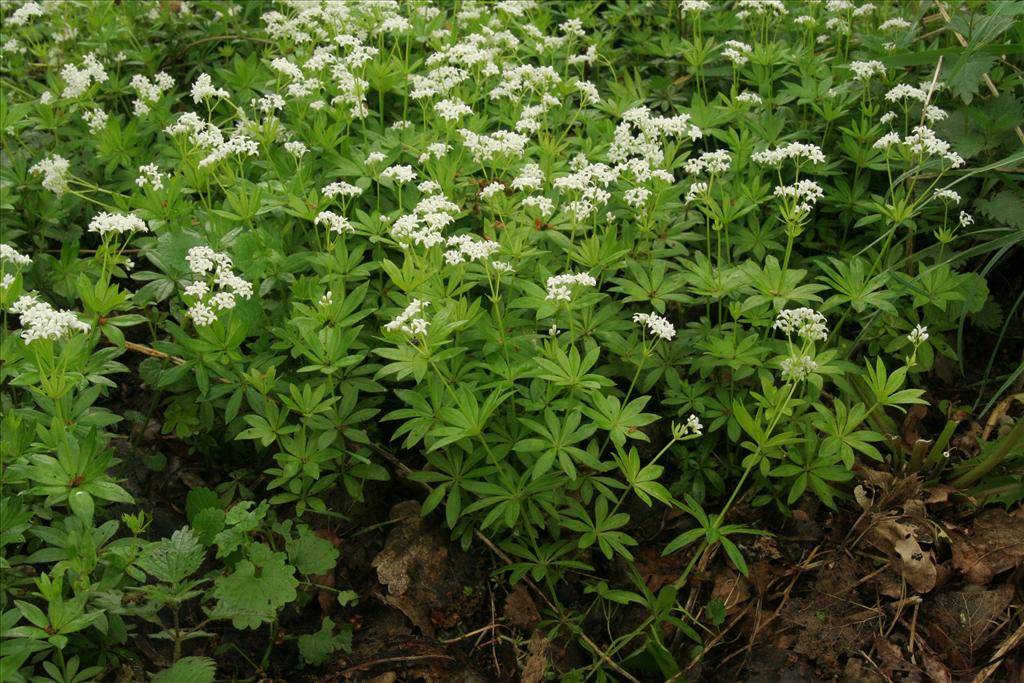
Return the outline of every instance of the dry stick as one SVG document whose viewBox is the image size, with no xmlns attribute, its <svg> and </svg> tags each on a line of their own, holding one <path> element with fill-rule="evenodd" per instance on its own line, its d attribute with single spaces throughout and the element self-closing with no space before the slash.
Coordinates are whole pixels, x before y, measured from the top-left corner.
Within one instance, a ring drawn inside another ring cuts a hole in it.
<svg viewBox="0 0 1024 683">
<path fill-rule="evenodd" d="M 125 340 L 124 345 L 125 349 L 153 357 L 168 360 L 178 365 L 184 364 L 187 361 L 183 358 L 171 355 L 157 350 L 145 345 Z"/>
<path fill-rule="evenodd" d="M 343 674 L 377 666 L 383 664 L 412 662 L 421 660 L 440 659 L 455 661 L 455 658 L 448 655 L 431 654 L 423 655 L 400 656 L 377 659 L 365 662 L 342 669 L 339 673 Z"/>
<path fill-rule="evenodd" d="M 1000 645 L 992 657 L 993 661 L 979 672 L 972 681 L 972 683 L 984 683 L 999 668 L 1007 654 L 1016 649 L 1024 638 L 1024 620 L 1013 633 Z"/>
<path fill-rule="evenodd" d="M 983 75 L 983 79 L 989 91 L 993 97 L 999 97 L 999 92 L 993 82 L 987 73 Z M 951 22 L 951 18 L 941 0 L 934 0 L 935 4 L 947 25 Z M 963 48 L 968 48 L 968 42 L 963 35 L 958 32 L 954 31 L 954 34 Z M 1015 131 L 1019 139 L 1024 143 L 1024 131 L 1020 126 L 1016 126 Z"/>
<path fill-rule="evenodd" d="M 578 635 L 586 645 L 605 663 L 613 670 L 632 683 L 642 683 L 609 657 L 597 644 L 581 631 Z M 508 555 L 494 544 L 488 537 L 478 530 L 473 533 L 489 550 L 507 564 L 511 564 L 512 560 Z M 395 456 L 375 443 L 372 447 L 395 467 L 402 471 L 406 476 L 414 471 L 403 463 Z M 527 578 L 523 578 L 524 583 L 534 591 L 544 602 L 551 609 L 556 612 L 560 612 L 544 592 L 533 582 Z M 418 482 L 427 492 L 432 492 L 434 488 L 425 482 Z"/>
</svg>

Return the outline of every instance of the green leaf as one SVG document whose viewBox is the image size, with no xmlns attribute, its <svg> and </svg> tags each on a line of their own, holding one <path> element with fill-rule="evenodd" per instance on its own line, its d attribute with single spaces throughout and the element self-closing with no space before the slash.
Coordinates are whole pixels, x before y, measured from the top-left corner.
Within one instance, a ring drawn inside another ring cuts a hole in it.
<svg viewBox="0 0 1024 683">
<path fill-rule="evenodd" d="M 301 657 L 304 663 L 315 666 L 319 666 L 325 663 L 331 654 L 339 650 L 350 652 L 352 640 L 352 629 L 350 625 L 344 624 L 341 630 L 336 636 L 333 632 L 335 625 L 329 617 L 324 617 L 320 630 L 312 634 L 302 635 L 298 637 L 298 646 Z"/>
<path fill-rule="evenodd" d="M 335 568 L 340 552 L 327 540 L 316 536 L 310 528 L 301 524 L 298 528 L 299 538 L 287 541 L 286 547 L 290 561 L 300 573 L 308 575 L 316 575 L 325 574 Z"/>
<path fill-rule="evenodd" d="M 208 657 L 189 656 L 181 659 L 171 667 L 160 672 L 152 679 L 152 683 L 212 683 L 216 672 L 216 665 L 214 660 Z"/>
<path fill-rule="evenodd" d="M 180 582 L 198 570 L 205 556 L 205 549 L 190 528 L 185 527 L 175 531 L 171 537 L 150 544 L 139 561 L 139 565 L 146 573 L 163 582 L 175 584 Z"/>
<path fill-rule="evenodd" d="M 263 623 L 268 623 L 274 620 L 279 609 L 297 598 L 296 588 L 299 582 L 294 578 L 295 568 L 287 564 L 285 553 L 273 552 L 266 544 L 256 543 L 250 547 L 249 559 L 240 561 L 231 575 L 217 577 L 212 593 L 217 602 L 212 614 L 217 618 L 230 618 L 235 629 L 257 629 Z"/>
</svg>

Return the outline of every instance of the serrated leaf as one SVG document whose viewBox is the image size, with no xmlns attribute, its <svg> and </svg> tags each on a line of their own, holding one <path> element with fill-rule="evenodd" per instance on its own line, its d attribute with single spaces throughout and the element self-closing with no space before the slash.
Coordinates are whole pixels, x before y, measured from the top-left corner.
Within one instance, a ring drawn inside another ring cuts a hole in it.
<svg viewBox="0 0 1024 683">
<path fill-rule="evenodd" d="M 277 610 L 295 599 L 298 582 L 294 577 L 295 568 L 287 564 L 285 553 L 273 552 L 266 544 L 256 543 L 251 546 L 248 559 L 240 561 L 236 566 L 234 573 L 216 579 L 212 596 L 218 601 L 212 614 L 217 618 L 230 618 L 235 629 L 256 628 L 275 619 Z"/>
<path fill-rule="evenodd" d="M 205 556 L 205 549 L 188 526 L 174 532 L 171 537 L 149 545 L 139 562 L 139 566 L 148 574 L 161 581 L 168 583 L 178 583 L 197 571 Z"/>
<path fill-rule="evenodd" d="M 298 637 L 298 644 L 300 655 L 304 662 L 309 665 L 318 666 L 323 664 L 333 652 L 340 650 L 347 652 L 351 651 L 352 635 L 351 625 L 345 624 L 337 635 L 333 633 L 335 625 L 329 617 L 324 617 L 320 630 L 312 634 L 303 635 Z"/>
<path fill-rule="evenodd" d="M 340 552 L 327 540 L 316 536 L 309 527 L 303 525 L 298 527 L 299 537 L 288 541 L 286 547 L 289 560 L 301 574 L 311 575 L 325 574 L 335 568 Z"/>
<path fill-rule="evenodd" d="M 171 667 L 160 672 L 152 679 L 152 683 L 212 683 L 216 672 L 216 665 L 213 659 L 207 657 L 189 656 L 181 659 Z"/>
</svg>

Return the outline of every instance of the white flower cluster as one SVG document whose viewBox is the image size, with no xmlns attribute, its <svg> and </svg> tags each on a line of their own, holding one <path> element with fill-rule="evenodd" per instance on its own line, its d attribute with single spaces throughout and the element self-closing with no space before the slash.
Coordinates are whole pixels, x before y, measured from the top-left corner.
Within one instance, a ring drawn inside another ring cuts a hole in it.
<svg viewBox="0 0 1024 683">
<path fill-rule="evenodd" d="M 491 161 L 495 156 L 520 157 L 524 154 L 525 147 L 529 140 L 526 136 L 508 130 L 499 130 L 487 135 L 479 135 L 465 128 L 458 130 L 462 136 L 464 145 L 469 149 L 477 163 L 483 163 Z"/>
<path fill-rule="evenodd" d="M 899 145 L 904 146 L 913 154 L 925 157 L 938 157 L 949 163 L 953 169 L 963 166 L 965 162 L 961 155 L 952 150 L 950 143 L 938 138 L 934 131 L 926 126 L 916 126 L 911 134 L 901 139 L 898 133 L 892 132 L 884 135 L 872 145 L 874 149 L 887 149 L 892 146 Z"/>
<path fill-rule="evenodd" d="M 687 160 L 683 168 L 688 174 L 695 175 L 705 172 L 715 175 L 727 172 L 731 165 L 731 156 L 728 150 L 719 150 L 703 153 L 698 157 Z"/>
<path fill-rule="evenodd" d="M 306 145 L 300 141 L 289 141 L 284 143 L 284 149 L 290 154 L 298 158 L 300 158 L 309 151 Z"/>
<path fill-rule="evenodd" d="M 676 333 L 675 327 L 669 322 L 667 318 L 661 316 L 654 312 L 650 313 L 636 313 L 633 317 L 633 322 L 646 326 L 651 335 L 668 341 L 675 337 Z"/>
<path fill-rule="evenodd" d="M 342 181 L 338 181 L 329 184 L 322 189 L 322 193 L 327 197 L 333 198 L 337 196 L 348 197 L 353 197 L 362 194 L 363 189 L 355 185 Z"/>
<path fill-rule="evenodd" d="M 69 162 L 58 154 L 44 159 L 32 166 L 28 171 L 33 175 L 43 175 L 42 187 L 61 196 L 68 188 Z"/>
<path fill-rule="evenodd" d="M 954 190 L 947 188 L 934 191 L 934 198 L 941 200 L 945 202 L 950 202 L 955 204 L 959 204 L 961 200 L 961 195 Z"/>
<path fill-rule="evenodd" d="M 354 229 L 347 217 L 336 214 L 330 211 L 322 211 L 315 217 L 314 224 L 317 225 L 326 224 L 331 232 L 338 234 L 347 233 L 354 233 Z"/>
<path fill-rule="evenodd" d="M 464 117 L 472 114 L 472 109 L 461 100 L 457 99 L 444 99 L 434 104 L 434 110 L 440 117 L 446 121 L 456 121 Z"/>
<path fill-rule="evenodd" d="M 185 112 L 179 116 L 178 121 L 166 128 L 165 132 L 171 135 L 187 134 L 190 143 L 207 154 L 197 165 L 202 168 L 216 163 L 234 154 L 253 156 L 259 153 L 258 143 L 243 132 L 237 131 L 225 140 L 223 132 L 216 126 L 203 120 L 193 112 Z"/>
<path fill-rule="evenodd" d="M 695 414 L 690 414 L 686 421 L 680 430 L 679 436 L 681 437 L 690 434 L 697 436 L 702 436 L 704 427 L 699 419 Z"/>
<path fill-rule="evenodd" d="M 788 336 L 794 333 L 805 340 L 816 341 L 826 341 L 828 337 L 827 321 L 825 316 L 810 308 L 805 307 L 796 309 L 784 309 L 779 312 L 772 328 L 780 330 Z"/>
<path fill-rule="evenodd" d="M 414 181 L 417 175 L 410 165 L 393 165 L 383 170 L 379 176 L 383 179 L 388 179 L 399 184 L 403 184 Z"/>
<path fill-rule="evenodd" d="M 91 326 L 79 320 L 75 314 L 69 311 L 54 309 L 50 304 L 40 301 L 33 295 L 25 295 L 16 300 L 10 309 L 11 312 L 20 315 L 22 328 L 21 336 L 26 345 L 38 339 L 46 339 L 55 340 L 68 336 L 73 329 L 85 333 L 90 332 Z"/>
<path fill-rule="evenodd" d="M 430 301 L 423 301 L 415 298 L 399 315 L 390 322 L 385 325 L 386 330 L 392 332 L 399 330 L 409 335 L 425 335 L 430 322 L 421 317 L 417 317 L 426 307 L 430 305 Z"/>
<path fill-rule="evenodd" d="M 855 81 L 866 81 L 876 75 L 884 76 L 886 72 L 885 65 L 881 62 L 874 59 L 869 61 L 854 61 L 849 64 L 849 68 L 853 71 Z"/>
<path fill-rule="evenodd" d="M 775 186 L 774 191 L 774 196 L 779 197 L 785 197 L 794 201 L 794 207 L 796 212 L 801 213 L 809 213 L 812 209 L 814 204 L 825 195 L 823 190 L 816 182 L 804 179 L 792 185 L 784 186 Z"/>
<path fill-rule="evenodd" d="M 781 361 L 780 365 L 782 378 L 787 381 L 796 383 L 805 380 L 812 373 L 817 370 L 818 366 L 812 357 L 806 355 L 789 357 Z"/>
<path fill-rule="evenodd" d="M 544 174 L 540 166 L 535 163 L 529 163 L 522 166 L 517 177 L 511 183 L 513 189 L 518 190 L 539 190 L 542 188 L 545 178 Z"/>
<path fill-rule="evenodd" d="M 147 185 L 155 191 L 159 191 L 163 189 L 163 180 L 166 176 L 160 172 L 157 164 L 147 164 L 139 167 L 139 175 L 136 179 L 136 185 L 141 188 L 145 188 Z"/>
<path fill-rule="evenodd" d="M 690 204 L 709 191 L 709 184 L 703 180 L 692 184 L 688 190 L 685 199 L 685 204 Z"/>
<path fill-rule="evenodd" d="M 826 159 L 824 154 L 819 146 L 813 144 L 797 142 L 792 142 L 787 145 L 754 153 L 751 157 L 755 163 L 776 166 L 788 159 L 793 159 L 799 164 L 803 160 L 816 164 L 825 163 Z"/>
<path fill-rule="evenodd" d="M 403 249 L 412 244 L 429 248 L 446 243 L 441 231 L 455 220 L 454 214 L 459 211 L 459 207 L 439 192 L 422 198 L 417 204 L 412 213 L 402 216 L 395 220 L 390 233 Z"/>
<path fill-rule="evenodd" d="M 572 300 L 572 292 L 571 287 L 578 286 L 594 287 L 597 283 L 595 278 L 586 273 L 573 274 L 569 273 L 555 276 L 548 277 L 546 281 L 547 292 L 546 300 L 564 301 L 568 302 Z"/>
<path fill-rule="evenodd" d="M 927 100 L 928 94 L 926 89 L 906 84 L 899 84 L 887 92 L 885 96 L 886 101 L 894 103 L 904 99 L 916 100 L 923 103 Z"/>
<path fill-rule="evenodd" d="M 102 109 L 97 108 L 83 111 L 82 117 L 88 126 L 90 133 L 94 134 L 105 127 L 109 118 L 108 114 Z"/>
<path fill-rule="evenodd" d="M 788 10 L 782 0 L 740 0 L 737 4 L 741 11 L 735 14 L 742 19 L 752 14 L 758 16 L 762 16 L 768 14 L 778 17 L 788 14 Z"/>
<path fill-rule="evenodd" d="M 689 137 L 692 141 L 702 137 L 702 131 L 690 122 L 690 117 L 686 113 L 670 117 L 652 116 L 646 105 L 628 110 L 623 113 L 621 122 L 617 125 L 608 155 L 612 162 L 622 162 L 631 157 L 639 157 L 646 160 L 652 167 L 660 167 L 664 160 L 664 153 L 661 142 L 663 137 Z"/>
<path fill-rule="evenodd" d="M 467 261 L 489 260 L 492 255 L 500 250 L 500 244 L 495 241 L 480 239 L 474 239 L 472 235 L 462 234 L 449 237 L 446 241 L 446 246 L 451 247 L 443 253 L 447 265 L 457 265 Z"/>
<path fill-rule="evenodd" d="M 441 159 L 447 152 L 451 150 L 451 146 L 442 142 L 438 142 L 429 144 L 418 158 L 419 163 L 424 163 L 432 159 Z"/>
<path fill-rule="evenodd" d="M 763 102 L 762 98 L 758 94 L 751 91 L 743 91 L 737 95 L 736 100 L 743 103 L 750 104 L 762 104 Z"/>
<path fill-rule="evenodd" d="M 148 232 L 148 227 L 145 221 L 132 214 L 123 214 L 100 212 L 91 221 L 88 227 L 88 231 L 104 236 L 113 233 L 120 235 L 132 232 Z"/>
<path fill-rule="evenodd" d="M 30 18 L 44 16 L 46 8 L 38 3 L 31 0 L 18 7 L 15 11 L 5 22 L 12 26 L 22 26 L 29 22 Z"/>
<path fill-rule="evenodd" d="M 681 12 L 699 12 L 710 11 L 712 7 L 706 0 L 679 0 L 679 8 Z"/>
<path fill-rule="evenodd" d="M 235 297 L 246 299 L 251 298 L 253 291 L 252 284 L 233 273 L 231 258 L 225 254 L 217 252 L 206 246 L 197 246 L 190 249 L 186 257 L 191 272 L 203 279 L 196 279 L 185 288 L 185 294 L 196 299 L 186 312 L 196 326 L 206 326 L 212 324 L 217 318 L 217 311 L 232 309 L 236 304 Z"/>
<path fill-rule="evenodd" d="M 752 47 L 745 43 L 734 40 L 728 40 L 723 44 L 724 48 L 721 55 L 736 66 L 742 66 L 749 61 L 749 57 L 752 53 Z"/>
<path fill-rule="evenodd" d="M 880 31 L 903 30 L 911 28 L 912 23 L 901 17 L 896 17 L 887 20 L 880 24 L 878 28 Z"/>
<path fill-rule="evenodd" d="M 906 336 L 912 345 L 916 348 L 925 342 L 929 337 L 926 327 L 919 324 Z"/>
<path fill-rule="evenodd" d="M 133 111 L 136 116 L 141 116 L 149 113 L 151 105 L 156 103 L 164 93 L 172 88 L 174 84 L 174 79 L 164 72 L 158 72 L 152 80 L 138 73 L 132 77 L 131 86 L 135 89 L 137 96 L 133 103 Z"/>
<path fill-rule="evenodd" d="M 8 261 L 15 264 L 17 266 L 23 266 L 30 265 L 32 261 L 31 257 L 21 254 L 15 249 L 9 245 L 4 243 L 0 243 L 0 264 L 4 261 Z"/>
<path fill-rule="evenodd" d="M 80 96 L 94 83 L 105 83 L 108 79 L 108 74 L 92 52 L 85 56 L 81 70 L 72 64 L 65 65 L 61 70 L 61 76 L 66 84 L 62 92 L 62 97 L 69 98 L 76 98 Z"/>
<path fill-rule="evenodd" d="M 226 90 L 217 88 L 212 83 L 212 79 L 210 75 L 206 73 L 202 73 L 196 80 L 192 86 L 190 93 L 193 99 L 196 104 L 214 97 L 225 98 L 229 98 L 230 94 Z"/>
</svg>

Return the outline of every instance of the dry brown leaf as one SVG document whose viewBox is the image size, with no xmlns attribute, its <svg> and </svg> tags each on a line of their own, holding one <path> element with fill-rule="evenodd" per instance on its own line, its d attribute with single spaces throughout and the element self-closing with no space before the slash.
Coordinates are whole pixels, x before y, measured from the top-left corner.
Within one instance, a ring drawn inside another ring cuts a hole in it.
<svg viewBox="0 0 1024 683">
<path fill-rule="evenodd" d="M 964 533 L 951 532 L 953 562 L 954 566 L 963 573 L 969 582 L 981 585 L 986 584 L 996 575 L 1015 568 L 1024 563 L 1024 518 L 1012 516 L 1002 509 L 992 509 L 984 512 L 976 519 L 974 525 Z"/>
<path fill-rule="evenodd" d="M 888 555 L 897 569 L 911 587 L 919 593 L 927 593 L 935 587 L 937 579 L 937 570 L 932 553 L 921 548 L 916 536 L 916 532 L 913 526 L 901 523 L 893 519 L 880 519 L 875 521 L 866 538 L 874 546 Z"/>
<path fill-rule="evenodd" d="M 543 680 L 551 659 L 551 641 L 539 631 L 535 631 L 528 644 L 528 654 L 522 669 L 520 683 L 539 683 Z"/>
</svg>

